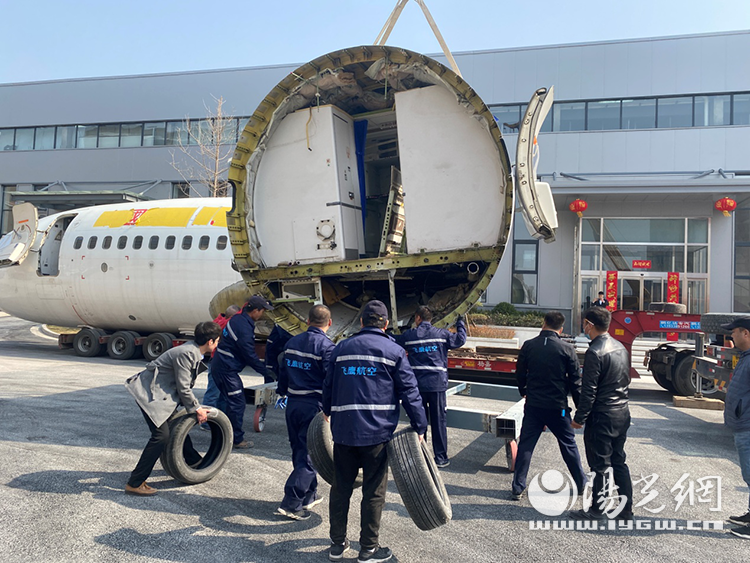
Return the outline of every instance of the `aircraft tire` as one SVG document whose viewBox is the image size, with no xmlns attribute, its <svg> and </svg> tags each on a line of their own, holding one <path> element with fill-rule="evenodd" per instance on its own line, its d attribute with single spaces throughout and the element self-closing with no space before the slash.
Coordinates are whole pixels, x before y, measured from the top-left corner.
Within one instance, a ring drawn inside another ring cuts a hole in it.
<svg viewBox="0 0 750 563">
<path fill-rule="evenodd" d="M 211 442 L 201 461 L 192 466 L 188 465 L 183 452 L 186 439 L 189 433 L 197 424 L 197 417 L 183 412 L 170 421 L 170 436 L 169 441 L 160 459 L 166 473 L 175 479 L 186 484 L 198 484 L 208 481 L 217 475 L 227 460 L 232 449 L 233 433 L 230 421 L 223 412 L 215 408 L 210 408 L 207 422 L 211 435 Z"/>
<path fill-rule="evenodd" d="M 146 338 L 142 346 L 143 357 L 148 361 L 152 361 L 159 357 L 163 353 L 168 350 L 173 346 L 174 335 L 168 333 L 160 332 L 158 333 L 153 333 Z"/>
<path fill-rule="evenodd" d="M 134 358 L 136 355 L 135 333 L 131 331 L 117 331 L 109 339 L 107 343 L 107 353 L 111 358 L 119 360 L 128 360 Z"/>
<path fill-rule="evenodd" d="M 319 476 L 332 485 L 334 480 L 333 441 L 329 423 L 325 421 L 322 412 L 319 412 L 313 419 L 308 427 L 307 438 L 308 451 L 313 465 Z M 362 487 L 362 476 L 360 470 L 360 474 L 357 478 L 354 484 L 354 488 Z"/>
<path fill-rule="evenodd" d="M 420 442 L 417 433 L 410 427 L 395 433 L 388 445 L 388 461 L 395 482 L 404 504 L 410 516 L 419 529 L 427 531 L 441 526 L 449 522 L 452 517 L 451 503 L 438 469 L 424 442 Z"/>
<path fill-rule="evenodd" d="M 83 328 L 73 337 L 73 348 L 76 354 L 77 355 L 83 357 L 93 357 L 98 355 L 104 350 L 104 345 L 100 344 L 99 339 L 102 333 L 98 329 L 88 328 Z"/>
</svg>

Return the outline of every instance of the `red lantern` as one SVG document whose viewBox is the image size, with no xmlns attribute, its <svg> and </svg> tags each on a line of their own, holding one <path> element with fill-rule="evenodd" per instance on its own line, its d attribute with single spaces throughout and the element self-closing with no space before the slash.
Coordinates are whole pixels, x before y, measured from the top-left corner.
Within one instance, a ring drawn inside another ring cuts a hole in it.
<svg viewBox="0 0 750 563">
<path fill-rule="evenodd" d="M 729 197 L 725 197 L 715 202 L 715 209 L 723 212 L 724 216 L 729 217 L 730 215 L 730 211 L 734 211 L 737 206 L 737 202 Z"/>
<path fill-rule="evenodd" d="M 578 217 L 582 217 L 583 212 L 587 209 L 588 205 L 587 205 L 586 201 L 579 199 L 575 199 L 569 206 L 570 211 L 577 213 Z"/>
</svg>

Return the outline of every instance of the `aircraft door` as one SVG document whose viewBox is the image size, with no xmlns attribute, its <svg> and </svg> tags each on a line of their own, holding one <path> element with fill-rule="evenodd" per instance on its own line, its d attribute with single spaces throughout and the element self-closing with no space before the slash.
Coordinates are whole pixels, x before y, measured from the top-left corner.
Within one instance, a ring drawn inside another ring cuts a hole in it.
<svg viewBox="0 0 750 563">
<path fill-rule="evenodd" d="M 36 208 L 29 202 L 15 205 L 12 210 L 13 222 L 13 230 L 0 238 L 0 267 L 4 267 L 21 264 L 27 256 L 36 237 L 36 232 L 38 221 L 38 213 Z"/>
</svg>

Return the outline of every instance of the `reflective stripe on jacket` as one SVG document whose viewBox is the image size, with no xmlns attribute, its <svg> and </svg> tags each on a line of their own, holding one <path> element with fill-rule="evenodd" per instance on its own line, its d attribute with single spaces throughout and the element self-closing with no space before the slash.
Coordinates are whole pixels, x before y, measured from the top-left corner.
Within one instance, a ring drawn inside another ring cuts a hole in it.
<svg viewBox="0 0 750 563">
<path fill-rule="evenodd" d="M 322 329 L 311 326 L 305 333 L 292 337 L 286 344 L 280 368 L 277 390 L 278 395 L 288 395 L 291 400 L 307 399 L 319 402 L 322 398 L 323 382 L 327 374 L 330 358 L 335 346 Z"/>
<path fill-rule="evenodd" d="M 252 318 L 245 313 L 238 313 L 231 318 L 223 330 L 221 338 L 212 362 L 212 371 L 220 371 L 226 373 L 239 373 L 246 366 L 250 366 L 261 375 L 266 375 L 265 364 L 260 360 L 255 351 L 255 324 Z"/>
</svg>

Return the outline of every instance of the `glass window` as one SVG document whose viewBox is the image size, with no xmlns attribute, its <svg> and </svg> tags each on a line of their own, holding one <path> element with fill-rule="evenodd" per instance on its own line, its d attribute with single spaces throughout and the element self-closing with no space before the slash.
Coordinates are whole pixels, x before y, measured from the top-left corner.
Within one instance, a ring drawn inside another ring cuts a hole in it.
<svg viewBox="0 0 750 563">
<path fill-rule="evenodd" d="M 142 248 L 143 241 L 143 237 L 139 235 L 135 237 L 134 236 L 132 247 L 133 249 L 138 250 Z"/>
<path fill-rule="evenodd" d="M 517 242 L 514 247 L 515 251 L 514 262 L 514 271 L 527 271 L 536 272 L 537 242 Z"/>
<path fill-rule="evenodd" d="M 222 144 L 237 144 L 238 123 L 238 119 L 229 119 L 224 121 L 222 132 Z"/>
<path fill-rule="evenodd" d="M 551 132 L 553 129 L 553 117 L 554 113 L 553 111 L 549 111 L 541 127 L 540 132 Z"/>
<path fill-rule="evenodd" d="M 557 103 L 553 105 L 554 123 L 554 131 L 580 131 L 585 130 L 585 102 L 578 102 L 574 103 Z"/>
<path fill-rule="evenodd" d="M 513 232 L 513 237 L 515 241 L 522 240 L 534 240 L 532 236 L 530 235 L 523 216 L 522 212 L 519 210 L 517 210 L 514 217 Z"/>
<path fill-rule="evenodd" d="M 702 314 L 706 312 L 707 293 L 706 290 L 706 280 L 688 280 L 687 285 L 688 294 L 687 298 L 688 314 Z"/>
<path fill-rule="evenodd" d="M 732 123 L 735 125 L 750 125 L 750 94 L 736 94 L 732 96 L 733 100 L 733 112 Z"/>
<path fill-rule="evenodd" d="M 623 242 L 672 243 L 684 243 L 684 219 L 604 219 L 604 242 Z"/>
<path fill-rule="evenodd" d="M 738 207 L 734 214 L 735 216 L 735 234 L 736 242 L 750 242 L 750 208 L 740 208 Z"/>
<path fill-rule="evenodd" d="M 87 249 L 94 249 L 96 246 L 97 241 L 97 237 L 95 236 L 91 236 L 88 241 L 87 247 L 89 248 Z"/>
<path fill-rule="evenodd" d="M 688 246 L 687 251 L 687 273 L 708 273 L 708 246 Z"/>
<path fill-rule="evenodd" d="M 660 272 L 684 272 L 684 246 L 623 245 L 603 245 L 603 270 L 629 271 L 633 270 L 632 264 L 633 260 L 648 260 L 652 262 L 651 271 Z"/>
<path fill-rule="evenodd" d="M 520 106 L 516 105 L 511 106 L 500 106 L 492 107 L 491 111 L 496 120 L 498 125 L 503 133 L 517 133 L 520 120 Z"/>
<path fill-rule="evenodd" d="M 657 112 L 657 127 L 662 128 L 691 127 L 693 123 L 693 101 L 692 97 L 675 97 L 671 98 L 662 98 L 658 99 Z"/>
<path fill-rule="evenodd" d="M 118 124 L 99 125 L 99 141 L 98 146 L 101 148 L 115 148 L 119 146 L 120 125 Z"/>
<path fill-rule="evenodd" d="M 15 150 L 33 150 L 34 146 L 34 128 L 16 128 L 15 143 Z"/>
<path fill-rule="evenodd" d="M 688 219 L 688 243 L 699 243 L 708 244 L 708 219 Z"/>
<path fill-rule="evenodd" d="M 35 150 L 49 150 L 54 149 L 55 131 L 55 127 L 37 127 L 35 133 L 35 142 L 34 146 Z"/>
<path fill-rule="evenodd" d="M 135 124 L 122 124 L 121 126 L 120 147 L 136 147 L 141 146 L 141 141 L 143 130 L 143 124 L 139 123 Z"/>
<path fill-rule="evenodd" d="M 188 144 L 187 128 L 181 122 L 168 122 L 166 125 L 166 145 L 177 145 L 184 146 Z"/>
<path fill-rule="evenodd" d="M 150 236 L 149 245 L 149 249 L 154 250 L 158 248 L 159 239 L 159 235 L 155 235 L 151 237 Z"/>
<path fill-rule="evenodd" d="M 183 237 L 182 242 L 182 249 L 184 250 L 188 250 L 191 248 L 192 244 L 192 236 L 188 235 Z"/>
<path fill-rule="evenodd" d="M 77 125 L 78 132 L 77 137 L 77 148 L 97 148 L 98 126 L 96 125 Z"/>
<path fill-rule="evenodd" d="M 734 290 L 734 312 L 739 313 L 750 313 L 750 279 L 735 279 Z"/>
<path fill-rule="evenodd" d="M 515 304 L 536 304 L 537 295 L 536 297 L 537 274 L 514 273 L 512 278 L 511 289 L 511 302 Z"/>
<path fill-rule="evenodd" d="M 750 277 L 750 246 L 743 246 L 745 245 L 735 247 L 735 276 Z"/>
<path fill-rule="evenodd" d="M 656 103 L 655 99 L 640 99 L 636 100 L 622 100 L 622 118 L 621 129 L 646 129 L 655 127 Z"/>
<path fill-rule="evenodd" d="M 76 250 L 81 248 L 83 242 L 83 238 L 82 236 L 78 236 L 75 240 L 73 246 Z"/>
<path fill-rule="evenodd" d="M 165 144 L 165 122 L 155 122 L 151 123 L 144 123 L 143 146 L 161 146 Z"/>
<path fill-rule="evenodd" d="M 588 102 L 587 107 L 587 130 L 609 130 L 620 129 L 620 100 L 608 101 Z"/>
<path fill-rule="evenodd" d="M 720 95 L 718 96 L 696 96 L 694 107 L 694 126 L 717 126 L 730 124 L 730 95 Z"/>
<path fill-rule="evenodd" d="M 76 140 L 77 128 L 74 126 L 62 126 L 57 128 L 55 146 L 58 149 L 71 149 L 76 148 Z"/>
<path fill-rule="evenodd" d="M 0 129 L 0 150 L 6 151 L 7 150 L 14 150 L 14 137 L 15 129 L 10 128 L 8 129 Z"/>
<path fill-rule="evenodd" d="M 127 236 L 120 236 L 118 240 L 117 247 L 117 248 L 121 250 L 126 248 L 127 242 Z"/>
<path fill-rule="evenodd" d="M 165 248 L 168 250 L 174 249 L 175 245 L 176 237 L 172 235 L 171 235 L 166 238 L 165 244 Z"/>
<path fill-rule="evenodd" d="M 585 244 L 581 246 L 581 261 L 580 270 L 599 270 L 599 263 L 600 245 Z"/>
<path fill-rule="evenodd" d="M 217 250 L 223 250 L 227 247 L 228 237 L 224 235 L 218 237 L 216 246 Z"/>
<path fill-rule="evenodd" d="M 106 250 L 110 248 L 111 246 L 112 240 L 112 236 L 107 236 L 103 239 L 102 248 Z"/>
<path fill-rule="evenodd" d="M 583 218 L 581 222 L 582 236 L 582 242 L 600 242 L 601 238 L 601 219 L 587 219 Z"/>
<path fill-rule="evenodd" d="M 199 243 L 199 249 L 201 250 L 207 250 L 210 244 L 210 236 L 205 235 L 200 238 Z"/>
</svg>

